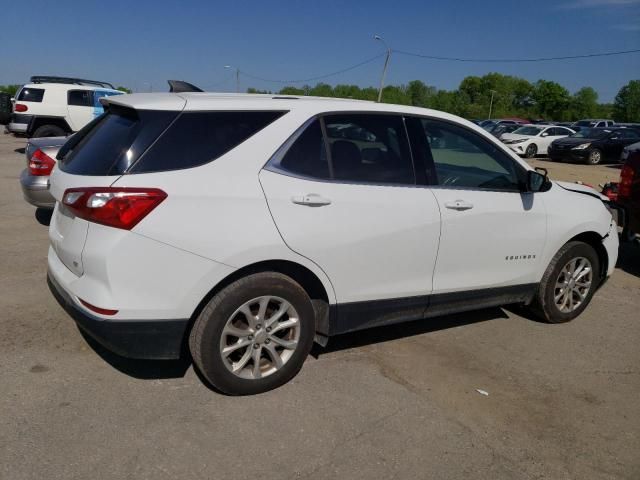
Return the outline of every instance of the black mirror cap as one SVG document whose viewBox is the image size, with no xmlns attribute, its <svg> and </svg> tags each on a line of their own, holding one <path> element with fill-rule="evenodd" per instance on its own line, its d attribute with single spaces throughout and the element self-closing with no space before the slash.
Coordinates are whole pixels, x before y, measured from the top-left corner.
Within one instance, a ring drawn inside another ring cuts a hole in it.
<svg viewBox="0 0 640 480">
<path fill-rule="evenodd" d="M 548 177 L 547 169 L 537 167 L 535 170 L 529 170 L 527 173 L 527 191 L 535 193 L 536 192 L 544 192 L 549 190 L 551 186 L 551 183 Z"/>
</svg>

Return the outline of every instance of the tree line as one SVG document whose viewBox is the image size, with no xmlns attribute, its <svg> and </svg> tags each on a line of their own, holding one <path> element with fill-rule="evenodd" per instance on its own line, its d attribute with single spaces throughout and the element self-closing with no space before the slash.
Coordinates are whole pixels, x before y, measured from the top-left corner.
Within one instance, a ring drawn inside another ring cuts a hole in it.
<svg viewBox="0 0 640 480">
<path fill-rule="evenodd" d="M 597 92 L 591 87 L 583 87 L 573 94 L 557 82 L 542 80 L 532 83 L 522 78 L 496 73 L 490 73 L 483 76 L 467 76 L 455 90 L 445 90 L 430 86 L 419 80 L 414 80 L 402 85 L 388 85 L 383 90 L 383 102 L 429 108 L 448 112 L 462 117 L 479 119 L 488 118 L 491 107 L 491 118 L 514 117 L 560 121 L 573 121 L 585 118 L 612 118 L 619 122 L 640 122 L 640 80 L 633 80 L 620 89 L 613 103 L 599 103 Z M 313 86 L 306 85 L 301 87 L 287 86 L 276 92 L 270 92 L 249 88 L 247 93 L 276 93 L 282 95 L 307 95 L 325 97 L 349 98 L 376 101 L 378 92 L 374 87 L 360 87 L 356 85 L 339 84 L 334 86 L 324 83 Z"/>
<path fill-rule="evenodd" d="M 383 102 L 429 108 L 448 112 L 462 117 L 482 119 L 488 117 L 491 108 L 491 118 L 514 117 L 560 121 L 572 121 L 584 118 L 612 118 L 618 122 L 640 122 L 640 80 L 632 80 L 620 89 L 613 103 L 599 103 L 597 91 L 587 85 L 572 94 L 559 83 L 542 79 L 532 83 L 522 78 L 494 73 L 481 76 L 467 76 L 455 90 L 445 90 L 430 86 L 419 80 L 412 80 L 406 84 L 386 86 L 383 91 Z M 376 101 L 378 92 L 376 88 L 344 84 L 332 85 L 319 83 L 314 86 L 305 85 L 301 87 L 287 86 L 276 92 L 271 92 L 249 88 L 247 93 L 276 93 L 282 95 L 304 95 L 360 99 Z M 20 85 L 0 86 L 0 91 L 15 95 Z M 117 87 L 120 90 L 131 93 L 126 87 Z"/>
</svg>

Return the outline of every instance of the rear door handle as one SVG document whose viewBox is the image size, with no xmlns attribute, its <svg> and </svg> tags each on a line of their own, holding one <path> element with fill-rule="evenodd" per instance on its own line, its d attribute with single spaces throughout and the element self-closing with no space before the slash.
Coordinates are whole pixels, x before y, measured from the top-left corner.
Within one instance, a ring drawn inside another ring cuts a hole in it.
<svg viewBox="0 0 640 480">
<path fill-rule="evenodd" d="M 323 197 L 317 194 L 312 193 L 301 196 L 295 196 L 290 199 L 294 204 L 317 207 L 318 206 L 325 206 L 331 204 L 331 200 Z"/>
<path fill-rule="evenodd" d="M 470 203 L 463 200 L 456 200 L 454 201 L 445 203 L 445 208 L 461 211 L 468 210 L 473 208 L 473 204 Z"/>
</svg>

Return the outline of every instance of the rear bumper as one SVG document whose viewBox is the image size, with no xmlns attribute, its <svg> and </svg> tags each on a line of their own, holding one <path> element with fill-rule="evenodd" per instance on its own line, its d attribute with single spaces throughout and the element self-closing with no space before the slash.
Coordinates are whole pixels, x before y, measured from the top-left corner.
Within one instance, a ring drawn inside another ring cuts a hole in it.
<svg viewBox="0 0 640 480">
<path fill-rule="evenodd" d="M 53 209 L 55 205 L 55 200 L 49 191 L 48 180 L 49 182 L 49 176 L 37 176 L 31 175 L 28 169 L 24 169 L 19 177 L 24 199 L 29 203 L 37 207 Z"/>
<path fill-rule="evenodd" d="M 121 356 L 140 359 L 176 359 L 180 357 L 184 338 L 189 319 L 153 320 L 110 320 L 94 316 L 81 309 L 55 278 L 52 273 L 48 271 L 47 282 L 54 297 L 81 329 L 107 349 Z"/>
<path fill-rule="evenodd" d="M 18 133 L 22 134 L 26 133 L 29 124 L 27 123 L 20 123 L 12 121 L 6 126 L 7 130 L 12 133 Z"/>
</svg>

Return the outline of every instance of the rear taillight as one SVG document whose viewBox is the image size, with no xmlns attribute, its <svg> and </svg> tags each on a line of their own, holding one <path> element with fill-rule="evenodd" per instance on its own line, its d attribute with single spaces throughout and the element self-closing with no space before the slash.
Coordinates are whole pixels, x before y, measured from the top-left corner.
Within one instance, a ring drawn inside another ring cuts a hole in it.
<svg viewBox="0 0 640 480">
<path fill-rule="evenodd" d="M 90 188 L 78 188 L 68 189 L 64 192 L 62 203 L 77 216 L 88 221 L 126 230 L 130 230 L 136 225 L 166 198 L 167 194 L 160 189 L 140 188 L 94 187 Z"/>
<path fill-rule="evenodd" d="M 39 149 L 34 152 L 31 159 L 28 164 L 29 171 L 31 175 L 38 176 L 46 176 L 50 175 L 52 170 L 56 163 L 54 159 L 45 154 L 42 150 Z"/>
<path fill-rule="evenodd" d="M 625 164 L 621 170 L 620 181 L 618 189 L 618 198 L 631 198 L 632 184 L 634 180 L 635 172 L 633 168 L 629 164 Z"/>
<path fill-rule="evenodd" d="M 25 112 L 28 110 L 28 106 L 23 104 L 15 104 L 14 109 L 15 112 Z"/>
</svg>

